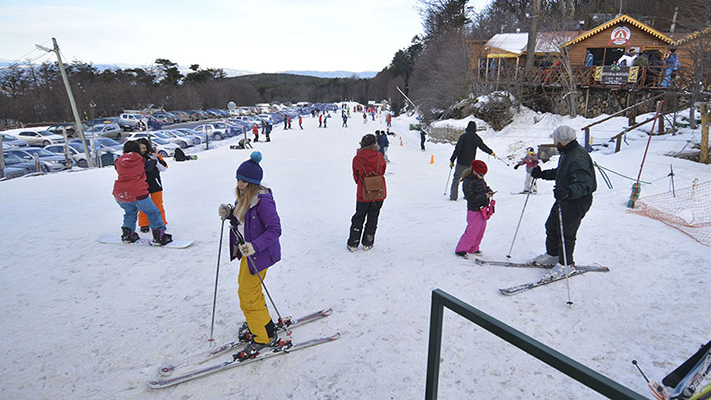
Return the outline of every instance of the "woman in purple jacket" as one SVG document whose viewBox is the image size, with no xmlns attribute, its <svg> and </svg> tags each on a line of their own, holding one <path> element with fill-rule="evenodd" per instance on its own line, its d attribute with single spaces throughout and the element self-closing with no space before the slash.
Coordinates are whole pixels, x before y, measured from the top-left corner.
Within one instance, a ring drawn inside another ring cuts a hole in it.
<svg viewBox="0 0 711 400">
<path fill-rule="evenodd" d="M 249 340 L 249 344 L 237 356 L 242 359 L 252 358 L 262 349 L 267 346 L 276 346 L 278 342 L 276 328 L 269 314 L 261 284 L 266 275 L 267 269 L 281 259 L 279 238 L 281 234 L 281 225 L 271 190 L 261 185 L 263 171 L 259 164 L 262 158 L 261 152 L 256 151 L 251 154 L 250 159 L 242 163 L 236 171 L 237 185 L 236 191 L 237 199 L 234 205 L 226 204 L 220 205 L 218 212 L 223 219 L 229 219 L 231 224 L 230 235 L 230 260 L 241 259 L 238 280 L 238 292 L 241 308 L 245 317 L 248 329 L 240 329 L 240 335 Z M 237 231 L 244 237 L 244 243 L 239 243 Z"/>
</svg>

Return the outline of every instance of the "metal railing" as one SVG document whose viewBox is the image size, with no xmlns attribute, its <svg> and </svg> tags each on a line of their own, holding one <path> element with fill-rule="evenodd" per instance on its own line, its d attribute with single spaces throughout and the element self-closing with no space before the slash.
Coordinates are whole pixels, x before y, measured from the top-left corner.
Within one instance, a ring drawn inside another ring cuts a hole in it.
<svg viewBox="0 0 711 400">
<path fill-rule="evenodd" d="M 449 309 L 536 358 L 588 387 L 609 398 L 624 400 L 629 399 L 646 399 L 645 397 L 587 367 L 532 338 L 439 289 L 435 289 L 432 293 L 432 300 L 425 399 L 432 400 L 437 398 L 444 306 Z"/>
</svg>

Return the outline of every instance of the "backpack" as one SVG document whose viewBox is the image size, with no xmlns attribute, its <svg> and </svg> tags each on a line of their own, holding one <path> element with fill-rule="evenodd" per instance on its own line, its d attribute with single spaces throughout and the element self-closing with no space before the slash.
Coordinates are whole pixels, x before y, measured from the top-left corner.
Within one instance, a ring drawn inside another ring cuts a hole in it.
<svg viewBox="0 0 711 400">
<path fill-rule="evenodd" d="M 382 200 L 385 194 L 384 181 L 383 175 L 379 175 L 376 171 L 378 170 L 379 164 L 379 158 L 377 163 L 375 171 L 367 172 L 364 167 L 362 163 L 361 164 L 366 175 L 363 179 L 363 197 L 366 202 L 370 202 Z"/>
</svg>

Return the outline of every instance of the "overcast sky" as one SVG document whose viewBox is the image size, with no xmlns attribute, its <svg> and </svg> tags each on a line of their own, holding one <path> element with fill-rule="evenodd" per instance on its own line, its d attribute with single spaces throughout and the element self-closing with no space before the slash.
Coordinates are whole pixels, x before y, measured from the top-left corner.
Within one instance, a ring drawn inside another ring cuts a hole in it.
<svg viewBox="0 0 711 400">
<path fill-rule="evenodd" d="M 219 68 L 243 70 L 254 72 L 276 72 L 288 70 L 349 71 L 380 71 L 390 63 L 395 52 L 410 45 L 413 36 L 423 31 L 417 8 L 420 3 L 416 0 L 251 0 L 155 1 L 11 0 L 0 0 L 0 59 L 11 61 L 40 58 L 44 52 L 35 49 L 35 43 L 51 48 L 51 38 L 55 36 L 66 62 L 76 60 L 96 64 L 148 66 L 158 58 L 166 58 L 185 68 L 197 63 L 203 68 Z M 472 5 L 486 4 L 486 0 L 473 0 Z M 49 55 L 35 61 L 53 60 Z"/>
</svg>

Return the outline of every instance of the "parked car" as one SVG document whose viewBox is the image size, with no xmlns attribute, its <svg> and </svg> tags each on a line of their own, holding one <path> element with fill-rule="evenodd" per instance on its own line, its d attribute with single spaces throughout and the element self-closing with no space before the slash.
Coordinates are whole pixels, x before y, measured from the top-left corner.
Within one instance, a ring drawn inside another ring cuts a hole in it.
<svg viewBox="0 0 711 400">
<path fill-rule="evenodd" d="M 52 144 L 60 143 L 64 143 L 64 137 L 59 135 L 54 134 L 48 131 L 22 131 L 13 135 L 17 138 L 25 141 L 31 146 L 46 146 Z"/>
<path fill-rule="evenodd" d="M 170 130 L 162 130 L 165 134 L 173 136 L 173 137 L 181 140 L 181 143 L 176 143 L 183 149 L 194 146 L 195 145 L 199 145 L 201 142 L 200 138 L 195 136 L 184 133 L 176 129 L 172 129 Z"/>
<path fill-rule="evenodd" d="M 67 143 L 67 148 L 69 155 L 74 161 L 78 167 L 84 168 L 88 168 L 88 158 L 85 153 L 83 147 L 80 143 Z M 53 153 L 57 155 L 64 156 L 65 145 L 51 145 L 44 148 L 44 149 Z"/>
<path fill-rule="evenodd" d="M 164 130 L 158 130 L 156 131 L 151 131 L 147 132 L 150 137 L 157 137 L 167 141 L 175 144 L 184 149 L 193 145 L 189 139 L 182 137 L 178 137 L 171 134 Z M 141 135 L 141 133 L 134 133 L 129 137 L 147 137 Z"/>
<path fill-rule="evenodd" d="M 216 124 L 209 123 L 207 124 L 202 124 L 191 128 L 199 133 L 209 136 L 210 140 L 221 140 L 230 136 L 227 131 L 229 127 L 224 123 L 219 126 Z"/>
<path fill-rule="evenodd" d="M 8 148 L 13 148 L 26 147 L 28 146 L 28 142 L 24 140 L 16 138 L 16 137 L 11 135 L 7 133 L 2 133 L 1 135 L 2 137 L 3 147 L 4 149 L 6 145 L 7 147 Z"/>
<path fill-rule="evenodd" d="M 103 137 L 94 137 L 95 145 L 96 148 L 104 151 L 115 152 L 122 152 L 123 145 L 116 141 L 112 139 Z M 73 139 L 70 139 L 69 143 L 77 143 L 81 145 L 81 140 L 77 138 Z M 91 140 L 91 136 L 85 138 L 88 141 L 87 145 Z"/>
<path fill-rule="evenodd" d="M 159 120 L 162 124 L 171 124 L 175 123 L 175 120 L 173 116 L 168 113 L 164 112 L 156 112 L 151 115 L 155 119 Z"/>
<path fill-rule="evenodd" d="M 64 130 L 66 130 L 67 137 L 72 137 L 76 136 L 76 130 L 75 123 L 61 123 L 55 124 L 49 126 L 46 130 L 50 132 L 58 135 L 64 137 Z M 82 128 L 84 132 L 90 127 L 82 122 Z"/>
<path fill-rule="evenodd" d="M 88 130 L 86 132 L 87 135 L 91 135 L 100 136 L 117 139 L 121 139 L 123 131 L 118 124 L 112 123 L 107 124 L 97 124 L 93 126 Z"/>
<path fill-rule="evenodd" d="M 6 167 L 16 168 L 25 170 L 25 174 L 38 172 L 36 166 L 34 162 L 30 162 L 25 160 L 18 155 L 6 152 L 3 152 L 3 155 Z"/>
<path fill-rule="evenodd" d="M 205 140 L 205 135 L 191 129 L 183 128 L 173 129 L 182 133 L 188 137 L 193 138 L 193 144 L 198 145 L 202 144 Z"/>
<path fill-rule="evenodd" d="M 254 124 L 239 120 L 236 121 L 225 120 L 221 122 L 229 126 L 229 130 L 230 136 L 238 136 L 242 135 L 246 132 L 251 134 Z M 259 123 L 257 128 L 261 129 L 261 125 Z"/>
<path fill-rule="evenodd" d="M 119 115 L 119 118 L 134 123 L 134 125 L 141 121 L 145 123 L 145 117 L 139 114 L 131 113 L 123 113 Z"/>
<path fill-rule="evenodd" d="M 175 151 L 179 146 L 164 139 L 154 134 L 154 132 L 138 132 L 130 135 L 126 140 L 136 140 L 141 137 L 148 138 L 153 146 L 157 153 L 164 157 L 173 157 Z"/>
<path fill-rule="evenodd" d="M 25 169 L 23 168 L 19 168 L 7 166 L 3 169 L 3 176 L 5 180 L 17 178 L 25 175 L 29 172 Z"/>
<path fill-rule="evenodd" d="M 87 121 L 86 124 L 91 127 L 92 126 L 102 124 L 116 124 L 125 132 L 132 131 L 136 129 L 136 122 L 131 121 L 123 119 L 119 117 L 106 117 Z"/>
<path fill-rule="evenodd" d="M 21 150 L 17 149 L 6 150 L 6 153 L 14 154 L 29 162 L 34 162 L 34 154 L 38 155 L 42 170 L 45 172 L 54 172 L 69 169 L 76 164 L 70 159 L 69 165 L 67 165 L 66 160 L 64 156 L 59 156 L 51 152 L 38 147 L 28 147 Z"/>
</svg>

